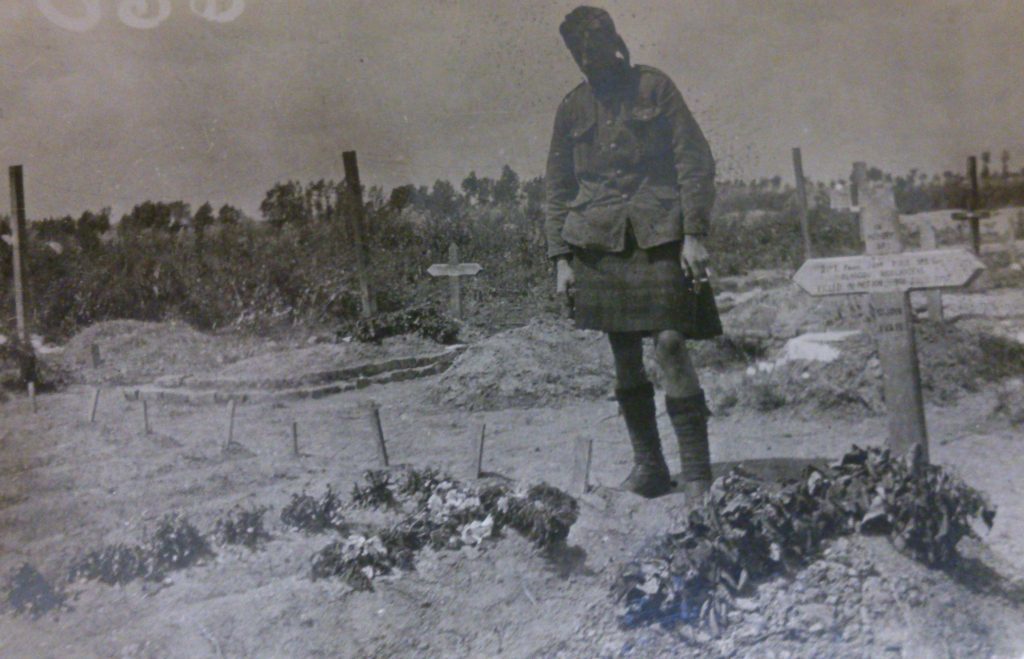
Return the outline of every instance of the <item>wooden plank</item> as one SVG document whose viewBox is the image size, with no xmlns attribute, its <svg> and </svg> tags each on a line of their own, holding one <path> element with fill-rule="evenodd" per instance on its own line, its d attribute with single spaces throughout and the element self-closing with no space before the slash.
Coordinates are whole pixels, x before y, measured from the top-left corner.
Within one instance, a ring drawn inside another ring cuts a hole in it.
<svg viewBox="0 0 1024 659">
<path fill-rule="evenodd" d="M 794 147 L 792 152 L 798 207 L 804 246 L 804 256 L 805 260 L 813 257 L 811 240 L 808 222 L 808 205 L 806 189 L 806 184 L 802 164 L 802 157 L 800 147 Z"/>
<path fill-rule="evenodd" d="M 361 309 L 363 317 L 368 317 L 376 313 L 376 305 L 369 279 L 369 256 L 366 246 L 363 231 L 365 224 L 362 190 L 358 168 L 357 155 L 355 151 L 345 151 L 343 157 L 345 176 L 352 201 L 351 207 L 350 226 L 355 244 L 357 274 L 360 288 L 361 302 Z"/>
<path fill-rule="evenodd" d="M 891 253 L 879 251 L 893 249 L 892 238 L 882 238 L 871 242 L 876 248 L 874 254 L 855 256 L 812 259 L 804 263 L 792 279 L 810 295 L 842 295 L 858 293 L 873 293 L 959 286 L 969 283 L 972 278 L 984 269 L 984 264 L 965 250 L 957 248 L 913 252 Z"/>
</svg>

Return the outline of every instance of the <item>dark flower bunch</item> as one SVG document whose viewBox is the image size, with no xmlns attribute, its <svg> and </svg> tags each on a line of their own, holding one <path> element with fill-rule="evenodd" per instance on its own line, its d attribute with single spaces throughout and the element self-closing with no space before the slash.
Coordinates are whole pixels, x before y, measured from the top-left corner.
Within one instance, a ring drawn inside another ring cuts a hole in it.
<svg viewBox="0 0 1024 659">
<path fill-rule="evenodd" d="M 271 537 L 264 527 L 264 516 L 268 509 L 264 507 L 257 507 L 246 509 L 239 507 L 233 510 L 223 517 L 217 520 L 214 530 L 214 535 L 220 544 L 242 545 L 252 550 L 256 549 Z"/>
<path fill-rule="evenodd" d="M 208 541 L 183 515 L 167 515 L 158 524 L 151 538 L 143 545 L 115 544 L 91 551 L 70 566 L 68 576 L 69 581 L 84 580 L 97 580 L 108 585 L 125 584 L 138 578 L 150 580 L 161 580 L 168 571 L 182 569 L 195 565 L 203 559 L 214 555 Z"/>
<path fill-rule="evenodd" d="M 457 323 L 433 306 L 418 306 L 391 312 L 377 314 L 371 317 L 357 320 L 351 327 L 351 335 L 356 341 L 377 343 L 387 337 L 411 334 L 415 334 L 445 345 L 455 343 L 458 337 L 459 327 Z"/>
<path fill-rule="evenodd" d="M 346 531 L 348 527 L 342 514 L 343 503 L 328 485 L 324 494 L 318 500 L 304 492 L 300 494 L 293 494 L 290 501 L 281 512 L 281 520 L 286 526 L 309 533 L 319 533 L 329 530 Z"/>
<path fill-rule="evenodd" d="M 24 563 L 11 575 L 7 588 L 7 605 L 18 615 L 28 615 L 36 619 L 49 612 L 66 608 L 66 597 L 64 593 L 56 588 L 32 565 Z"/>
<path fill-rule="evenodd" d="M 972 521 L 979 519 L 990 527 L 996 512 L 983 495 L 937 466 L 925 464 L 916 450 L 903 458 L 894 457 L 887 449 L 853 447 L 840 461 L 824 469 L 807 468 L 804 477 L 774 490 L 739 468 L 716 481 L 704 505 L 691 511 L 683 531 L 668 534 L 622 570 L 613 593 L 624 605 L 621 622 L 626 628 L 657 623 L 666 626 L 684 623 L 705 625 L 715 634 L 724 625 L 736 595 L 750 591 L 757 582 L 792 571 L 812 560 L 825 542 L 840 535 L 857 532 L 887 534 L 898 549 L 933 567 L 947 567 L 955 560 L 958 540 L 973 534 Z"/>
</svg>

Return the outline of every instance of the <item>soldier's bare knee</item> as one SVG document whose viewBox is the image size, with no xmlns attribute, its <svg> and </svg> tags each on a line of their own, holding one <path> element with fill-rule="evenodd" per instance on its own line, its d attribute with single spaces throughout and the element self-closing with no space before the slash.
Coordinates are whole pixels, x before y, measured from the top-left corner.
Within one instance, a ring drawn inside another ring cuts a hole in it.
<svg viewBox="0 0 1024 659">
<path fill-rule="evenodd" d="M 660 363 L 673 363 L 677 362 L 684 357 L 686 348 L 684 339 L 680 333 L 674 330 L 665 330 L 658 333 L 656 344 L 656 357 Z"/>
</svg>

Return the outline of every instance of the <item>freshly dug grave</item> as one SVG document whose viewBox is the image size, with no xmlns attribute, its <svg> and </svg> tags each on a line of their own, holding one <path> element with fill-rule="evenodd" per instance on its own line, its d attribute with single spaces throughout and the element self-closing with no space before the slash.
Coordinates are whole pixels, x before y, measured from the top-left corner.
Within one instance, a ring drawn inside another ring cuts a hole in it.
<svg viewBox="0 0 1024 659">
<path fill-rule="evenodd" d="M 773 288 L 762 288 L 758 286 L 744 291 L 719 293 L 716 297 L 719 306 L 725 332 L 730 335 L 780 340 L 785 340 L 806 332 L 819 332 L 836 329 L 858 329 L 862 327 L 864 315 L 863 300 L 856 296 L 811 297 L 792 282 Z"/>
<path fill-rule="evenodd" d="M 788 342 L 769 359 L 751 365 L 744 371 L 706 379 L 714 412 L 721 413 L 744 409 L 763 413 L 779 409 L 797 410 L 807 413 L 885 413 L 881 366 L 873 338 L 865 332 L 834 332 L 799 336 Z M 977 327 L 919 322 L 916 328 L 916 342 L 925 401 L 937 404 L 950 404 L 967 392 L 977 392 L 987 385 L 1024 374 L 1024 344 Z"/>
<path fill-rule="evenodd" d="M 180 322 L 163 323 L 121 320 L 99 323 L 88 328 L 71 339 L 60 352 L 47 356 L 45 360 L 66 372 L 68 381 L 122 385 L 148 383 L 162 377 L 200 374 L 239 379 L 267 379 L 282 378 L 347 366 L 360 362 L 396 357 L 403 357 L 440 351 L 443 347 L 431 340 L 412 335 L 389 337 L 376 344 L 342 341 L 335 343 L 298 344 L 294 342 L 201 333 Z M 92 345 L 99 347 L 101 363 L 97 369 L 92 367 Z"/>
<path fill-rule="evenodd" d="M 431 395 L 434 402 L 470 410 L 486 410 L 554 406 L 570 401 L 602 398 L 610 395 L 615 385 L 613 359 L 607 339 L 601 332 L 575 330 L 567 320 L 535 320 L 528 325 L 496 334 L 469 347 L 442 377 Z M 711 341 L 690 342 L 692 358 L 697 368 L 719 370 L 743 366 L 766 355 L 766 344 L 759 340 L 725 336 Z M 649 338 L 645 342 L 645 365 L 649 376 L 657 385 L 661 382 L 653 355 L 653 342 Z"/>
<path fill-rule="evenodd" d="M 113 384 L 133 384 L 149 382 L 163 375 L 204 372 L 249 356 L 281 348 L 256 339 L 245 341 L 236 336 L 222 336 L 202 333 L 181 322 L 146 322 L 130 320 L 117 320 L 98 323 L 87 328 L 72 338 L 60 353 L 52 355 L 53 362 L 67 372 L 70 381 Z M 92 345 L 98 346 L 101 362 L 97 369 L 92 367 Z"/>
<path fill-rule="evenodd" d="M 958 550 L 961 540 L 974 535 L 974 521 L 990 526 L 995 513 L 984 496 L 940 468 L 922 463 L 917 454 L 897 459 L 884 450 L 854 448 L 835 464 L 823 469 L 809 468 L 802 479 L 783 485 L 762 482 L 739 469 L 717 480 L 703 505 L 691 511 L 677 530 L 651 542 L 620 573 L 611 590 L 621 605 L 614 620 L 606 614 L 587 624 L 581 636 L 607 653 L 646 656 L 769 656 L 786 652 L 798 656 L 847 656 L 914 655 L 989 656 L 1012 652 L 1022 641 L 1005 633 L 1019 624 L 1021 615 L 1014 605 L 1024 593 L 976 557 L 965 558 Z M 972 539 L 968 552 L 984 555 L 984 547 Z M 565 656 L 573 656 L 574 642 L 561 647 Z M 871 536 L 888 536 L 888 543 Z"/>
<path fill-rule="evenodd" d="M 441 378 L 431 396 L 438 403 L 473 410 L 485 410 L 517 407 L 550 406 L 571 398 L 597 398 L 608 394 L 612 390 L 614 373 L 609 346 L 603 335 L 597 332 L 573 330 L 567 321 L 540 319 L 527 325 L 494 335 L 470 347 Z"/>
</svg>

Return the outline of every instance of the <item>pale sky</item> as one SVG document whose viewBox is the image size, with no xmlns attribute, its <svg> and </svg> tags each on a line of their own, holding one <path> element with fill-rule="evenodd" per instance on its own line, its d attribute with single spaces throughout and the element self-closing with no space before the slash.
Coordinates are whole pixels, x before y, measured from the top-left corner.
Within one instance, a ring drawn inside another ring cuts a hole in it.
<svg viewBox="0 0 1024 659">
<path fill-rule="evenodd" d="M 521 0 L 248 0 L 240 17 L 227 23 L 209 22 L 189 10 L 209 0 L 163 0 L 172 13 L 152 30 L 129 27 L 117 18 L 118 0 L 0 0 L 0 165 L 24 164 L 30 218 L 114 206 L 116 216 L 143 200 L 234 203 L 255 216 L 264 192 L 277 181 L 343 177 L 342 151 L 357 150 L 364 184 L 390 186 L 448 178 L 456 187 L 470 170 L 495 178 L 505 162 L 526 178 L 542 173 L 555 107 L 581 77 L 558 34 L 558 24 L 577 2 Z M 801 146 L 807 176 L 818 179 L 843 178 L 858 159 L 894 172 L 963 170 L 966 155 L 1010 149 L 1014 170 L 1024 166 L 1024 7 L 1019 0 L 618 0 L 594 4 L 609 9 L 636 62 L 659 67 L 675 80 L 708 136 L 723 177 L 792 176 L 790 148 Z M 81 18 L 88 3 L 102 9 L 98 24 L 84 32 L 67 30 L 44 17 L 41 3 Z"/>
</svg>

